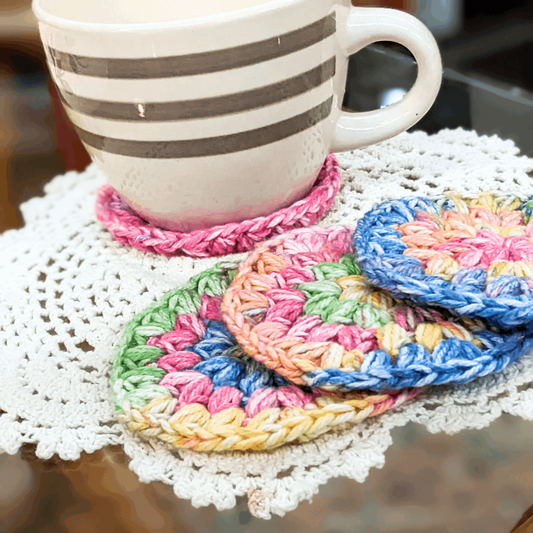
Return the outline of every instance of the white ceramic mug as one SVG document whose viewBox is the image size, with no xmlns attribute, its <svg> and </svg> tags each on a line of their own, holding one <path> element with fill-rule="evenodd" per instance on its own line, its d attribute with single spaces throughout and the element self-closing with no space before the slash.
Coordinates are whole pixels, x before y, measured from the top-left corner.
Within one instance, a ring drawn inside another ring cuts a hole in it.
<svg viewBox="0 0 533 533">
<path fill-rule="evenodd" d="M 425 26 L 411 16 L 395 10 L 352 7 L 349 0 L 34 0 L 33 4 L 52 74 L 68 113 L 88 151 L 107 180 L 142 218 L 165 228 L 186 231 L 266 215 L 303 197 L 313 184 L 327 153 L 362 147 L 395 136 L 415 124 L 430 108 L 440 87 L 442 68 L 437 44 Z M 394 41 L 407 47 L 416 58 L 419 71 L 417 81 L 402 101 L 386 108 L 364 113 L 341 112 L 349 55 L 376 41 Z"/>
</svg>

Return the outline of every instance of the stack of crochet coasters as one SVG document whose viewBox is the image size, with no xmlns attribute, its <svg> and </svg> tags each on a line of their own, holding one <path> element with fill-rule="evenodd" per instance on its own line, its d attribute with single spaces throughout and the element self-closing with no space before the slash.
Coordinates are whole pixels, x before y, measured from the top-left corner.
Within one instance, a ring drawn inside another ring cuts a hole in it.
<svg viewBox="0 0 533 533">
<path fill-rule="evenodd" d="M 353 246 L 354 232 L 351 227 L 312 227 L 289 232 L 259 245 L 242 264 L 222 263 L 192 278 L 187 284 L 169 293 L 129 322 L 114 362 L 112 380 L 116 409 L 126 428 L 145 439 L 158 439 L 178 448 L 184 447 L 199 451 L 268 450 L 287 444 L 305 442 L 331 431 L 345 429 L 365 419 L 415 399 L 427 385 L 458 384 L 501 370 L 533 347 L 533 337 L 522 331 L 497 331 L 481 318 L 461 317 L 448 310 L 419 304 L 370 284 L 359 265 Z M 368 237 L 359 227 L 356 241 Z M 403 206 L 414 204 L 415 199 L 397 201 Z M 418 259 L 405 258 L 409 269 Z M 417 233 L 406 224 L 405 234 Z M 417 206 L 431 204 L 416 198 Z M 438 202 L 448 207 L 449 198 Z"/>
</svg>

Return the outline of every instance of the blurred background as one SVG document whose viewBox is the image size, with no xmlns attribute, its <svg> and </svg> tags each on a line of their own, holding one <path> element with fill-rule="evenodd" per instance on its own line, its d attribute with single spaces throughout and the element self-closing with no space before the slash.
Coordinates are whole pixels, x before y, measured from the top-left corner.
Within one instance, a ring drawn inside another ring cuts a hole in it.
<svg viewBox="0 0 533 533">
<path fill-rule="evenodd" d="M 509 532 L 533 502 L 533 424 L 505 415 L 484 430 L 464 432 L 457 436 L 431 435 L 415 424 L 394 431 L 394 445 L 388 450 L 384 470 L 373 470 L 364 485 L 344 479 L 333 480 L 323 487 L 311 504 L 305 503 L 285 517 L 263 522 L 251 517 L 243 500 L 235 510 L 218 513 L 212 507 L 198 510 L 174 497 L 170 488 L 161 484 L 142 485 L 129 469 L 120 449 L 109 449 L 70 463 L 37 461 L 30 446 L 16 456 L 0 456 L 0 532 L 89 532 L 98 527 L 103 532 L 177 531 L 190 532 L 250 532 L 397 533 L 484 533 Z M 427 24 L 439 42 L 445 69 L 442 89 L 432 110 L 414 128 L 433 133 L 443 128 L 461 127 L 513 139 L 523 152 L 533 157 L 533 0 L 510 0 L 494 3 L 477 0 L 354 0 L 356 5 L 392 7 L 410 12 Z M 18 207 L 25 200 L 42 193 L 44 183 L 65 170 L 83 170 L 90 160 L 65 117 L 49 77 L 29 0 L 0 0 L 0 231 L 23 226 Z M 386 43 L 366 48 L 351 59 L 344 106 L 359 112 L 398 102 L 416 79 L 416 65 L 407 51 L 396 45 Z"/>
</svg>

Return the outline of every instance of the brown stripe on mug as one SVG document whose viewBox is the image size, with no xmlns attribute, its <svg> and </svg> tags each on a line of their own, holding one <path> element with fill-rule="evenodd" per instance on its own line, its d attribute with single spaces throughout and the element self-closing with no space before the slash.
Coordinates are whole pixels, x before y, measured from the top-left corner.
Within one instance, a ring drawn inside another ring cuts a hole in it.
<svg viewBox="0 0 533 533">
<path fill-rule="evenodd" d="M 302 74 L 264 87 L 221 96 L 200 99 L 152 103 L 132 103 L 97 100 L 77 96 L 69 92 L 60 90 L 63 103 L 76 111 L 91 117 L 123 121 L 132 121 L 153 122 L 198 119 L 226 115 L 261 108 L 293 98 L 319 87 L 335 75 L 335 57 L 332 58 L 318 66 Z"/>
<path fill-rule="evenodd" d="M 131 157 L 151 159 L 171 159 L 200 157 L 227 154 L 246 150 L 270 144 L 304 131 L 326 119 L 331 114 L 333 96 L 321 104 L 303 113 L 280 122 L 253 130 L 222 136 L 208 138 L 172 141 L 146 141 L 115 139 L 95 134 L 76 127 L 79 136 L 84 143 L 100 151 Z"/>
<path fill-rule="evenodd" d="M 284 34 L 253 43 L 220 50 L 176 56 L 152 58 L 102 58 L 74 55 L 48 47 L 51 61 L 58 69 L 86 76 L 116 79 L 151 79 L 198 75 L 239 68 L 281 57 L 306 48 L 323 40 L 335 33 L 336 25 L 335 14 L 331 14 L 311 24 Z"/>
</svg>

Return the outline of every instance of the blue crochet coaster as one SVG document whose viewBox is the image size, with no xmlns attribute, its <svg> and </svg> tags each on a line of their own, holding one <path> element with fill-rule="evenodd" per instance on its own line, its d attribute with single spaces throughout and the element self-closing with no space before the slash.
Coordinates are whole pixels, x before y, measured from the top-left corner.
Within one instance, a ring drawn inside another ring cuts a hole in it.
<svg viewBox="0 0 533 533">
<path fill-rule="evenodd" d="M 532 199 L 494 193 L 488 193 L 466 198 L 454 193 L 448 193 L 433 200 L 419 197 L 411 197 L 384 202 L 366 214 L 359 222 L 353 239 L 359 262 L 369 281 L 388 290 L 396 297 L 407 298 L 420 305 L 430 305 L 448 309 L 458 316 L 483 318 L 491 325 L 503 329 L 533 325 L 533 242 Z"/>
</svg>

